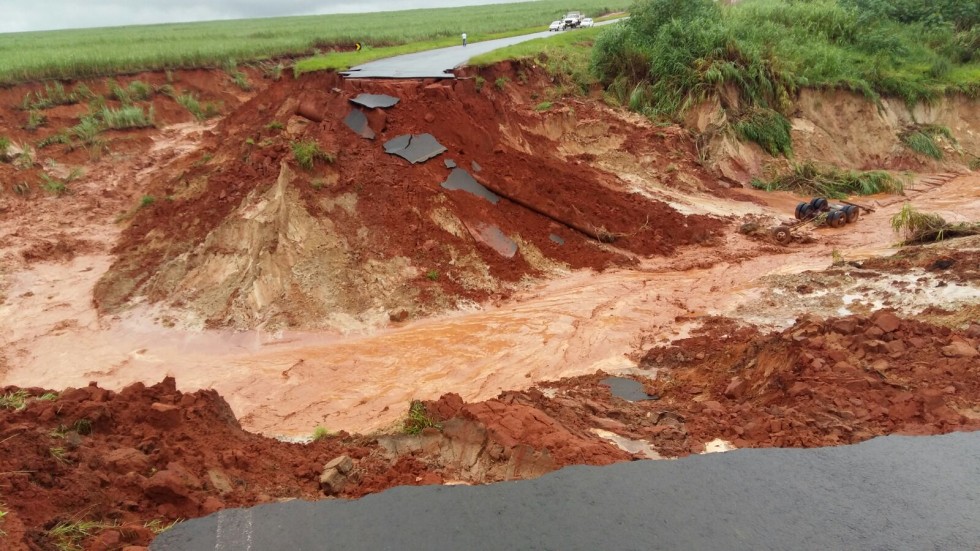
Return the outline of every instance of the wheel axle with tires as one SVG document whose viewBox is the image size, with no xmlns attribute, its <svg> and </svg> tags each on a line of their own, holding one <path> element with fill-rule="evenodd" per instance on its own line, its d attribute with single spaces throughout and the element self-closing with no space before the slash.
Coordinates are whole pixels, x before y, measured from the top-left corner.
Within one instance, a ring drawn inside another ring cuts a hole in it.
<svg viewBox="0 0 980 551">
<path fill-rule="evenodd" d="M 856 222 L 859 219 L 860 209 L 857 205 L 850 204 L 842 205 L 833 205 L 825 198 L 817 197 L 808 202 L 802 202 L 797 205 L 795 212 L 795 219 L 802 221 L 810 221 L 815 219 L 825 213 L 824 223 L 831 227 L 838 228 L 850 223 Z"/>
<path fill-rule="evenodd" d="M 798 222 L 786 222 L 771 229 L 771 234 L 774 240 L 782 244 L 786 244 L 793 240 L 796 235 L 796 230 L 806 225 L 824 224 L 833 228 L 839 228 L 849 223 L 853 223 L 858 220 L 861 208 L 870 212 L 870 208 L 848 203 L 841 205 L 832 205 L 825 197 L 816 197 L 807 202 L 800 202 L 795 209 L 795 218 Z"/>
</svg>

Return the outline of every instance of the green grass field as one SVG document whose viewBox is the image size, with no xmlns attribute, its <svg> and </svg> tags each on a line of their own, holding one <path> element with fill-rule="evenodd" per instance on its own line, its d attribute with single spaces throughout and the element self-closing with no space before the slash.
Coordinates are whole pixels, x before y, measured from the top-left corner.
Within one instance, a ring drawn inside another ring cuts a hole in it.
<svg viewBox="0 0 980 551">
<path fill-rule="evenodd" d="M 288 56 L 303 56 L 338 45 L 348 46 L 358 41 L 367 46 L 361 56 L 339 53 L 342 59 L 334 60 L 329 56 L 319 64 L 331 68 L 348 66 L 378 57 L 455 43 L 460 33 L 467 32 L 472 42 L 545 26 L 569 9 L 577 9 L 593 16 L 627 8 L 632 2 L 628 0 L 577 0 L 573 6 L 565 0 L 539 0 L 521 3 L 377 13 L 292 17 L 197 23 L 0 34 L 0 85 L 47 79 L 74 79 L 170 68 L 224 67 L 231 60 L 242 63 Z"/>
</svg>

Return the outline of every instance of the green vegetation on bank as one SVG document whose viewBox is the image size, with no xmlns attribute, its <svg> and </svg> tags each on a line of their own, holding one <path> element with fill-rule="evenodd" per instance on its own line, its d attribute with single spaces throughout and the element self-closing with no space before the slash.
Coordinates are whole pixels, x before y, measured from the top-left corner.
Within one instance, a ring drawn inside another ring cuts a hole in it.
<svg viewBox="0 0 980 551">
<path fill-rule="evenodd" d="M 902 98 L 909 104 L 932 101 L 952 91 L 980 97 L 980 11 L 975 0 L 747 0 L 725 7 L 712 0 L 639 0 L 630 8 L 631 18 L 600 33 L 594 46 L 591 69 L 615 100 L 653 119 L 674 119 L 690 107 L 710 97 L 718 97 L 733 129 L 742 138 L 757 142 L 771 154 L 791 155 L 788 120 L 797 90 L 806 87 L 853 90 L 877 102 L 884 95 Z M 914 137 L 917 146 L 926 146 L 922 137 Z"/>
<path fill-rule="evenodd" d="M 753 180 L 752 186 L 767 191 L 791 191 L 801 195 L 819 196 L 837 199 L 843 199 L 850 195 L 871 195 L 879 193 L 901 193 L 904 188 L 904 183 L 887 172 L 881 171 L 866 171 L 844 170 L 830 166 L 820 166 L 812 162 L 808 161 L 800 164 L 794 164 L 790 170 L 769 181 Z"/>
<path fill-rule="evenodd" d="M 932 213 L 922 213 L 915 209 L 910 203 L 906 202 L 901 210 L 892 217 L 891 226 L 895 232 L 904 236 L 904 244 L 927 243 L 946 239 L 976 235 L 980 235 L 980 223 L 967 223 L 963 222 L 954 224 L 949 223 L 939 215 Z"/>
<path fill-rule="evenodd" d="M 475 66 L 486 66 L 508 59 L 530 60 L 546 69 L 555 80 L 556 85 L 550 92 L 550 97 L 555 100 L 563 95 L 587 92 L 591 86 L 598 84 L 597 80 L 589 69 L 593 45 L 602 28 L 593 28 L 564 31 L 556 36 L 532 40 L 496 50 L 473 58 L 468 64 Z"/>
<path fill-rule="evenodd" d="M 498 34 L 545 25 L 568 9 L 579 9 L 593 16 L 626 8 L 630 0 L 580 0 L 571 8 L 565 0 L 540 0 L 520 3 L 376 13 L 290 17 L 178 24 L 0 34 L 0 84 L 49 79 L 75 79 L 151 70 L 229 66 L 229 60 L 245 63 L 285 56 L 298 56 L 312 53 L 316 50 L 351 49 L 356 41 L 366 46 L 364 53 L 348 64 L 369 60 L 369 53 L 385 47 L 417 43 L 457 43 L 462 32 L 466 32 L 472 41 Z"/>
</svg>

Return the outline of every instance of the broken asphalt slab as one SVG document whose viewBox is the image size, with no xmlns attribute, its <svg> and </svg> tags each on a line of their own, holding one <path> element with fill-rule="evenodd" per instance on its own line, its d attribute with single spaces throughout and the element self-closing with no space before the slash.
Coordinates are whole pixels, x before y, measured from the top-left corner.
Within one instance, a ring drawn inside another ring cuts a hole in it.
<svg viewBox="0 0 980 551">
<path fill-rule="evenodd" d="M 920 549 L 975 550 L 980 537 L 980 432 L 923 437 L 887 436 L 852 446 L 810 449 L 749 449 L 687 457 L 674 461 L 637 461 L 602 467 L 569 467 L 537 479 L 478 486 L 438 486 L 400 487 L 356 500 L 296 501 L 223 511 L 204 518 L 182 522 L 159 536 L 150 546 L 151 551 L 206 551 L 240 549 L 275 551 L 283 549 L 375 549 L 480 550 L 531 549 L 647 549 L 742 550 L 775 549 Z"/>
<path fill-rule="evenodd" d="M 360 109 L 353 109 L 344 120 L 345 125 L 361 137 L 372 140 L 377 136 L 374 131 L 369 125 L 367 117 Z"/>
<path fill-rule="evenodd" d="M 441 144 L 430 134 L 422 134 L 420 135 L 403 135 L 395 137 L 384 144 L 385 152 L 390 154 L 397 155 L 407 160 L 412 164 L 416 164 L 420 163 L 444 153 L 447 149 Z"/>
<path fill-rule="evenodd" d="M 370 109 L 379 108 L 388 108 L 392 107 L 398 103 L 400 99 L 389 95 L 381 94 L 372 94 L 362 93 L 348 101 Z"/>
<path fill-rule="evenodd" d="M 442 188 L 453 191 L 461 190 L 482 198 L 493 204 L 498 204 L 500 197 L 475 180 L 466 170 L 459 168 L 454 168 L 445 182 L 441 184 Z"/>
</svg>

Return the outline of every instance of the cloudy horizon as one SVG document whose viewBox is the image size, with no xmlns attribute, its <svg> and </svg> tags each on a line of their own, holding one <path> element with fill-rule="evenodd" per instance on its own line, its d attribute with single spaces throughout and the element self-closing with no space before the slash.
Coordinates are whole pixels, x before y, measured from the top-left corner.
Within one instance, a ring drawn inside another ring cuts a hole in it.
<svg viewBox="0 0 980 551">
<path fill-rule="evenodd" d="M 130 0 L 39 0 L 32 3 L 11 1 L 13 5 L 3 8 L 3 17 L 0 21 L 0 33 L 5 33 L 83 28 L 242 19 L 286 16 L 393 11 L 391 0 L 188 0 L 169 0 L 165 2 L 142 2 Z M 519 2 L 527 0 L 402 0 L 396 4 L 398 10 Z"/>
</svg>

